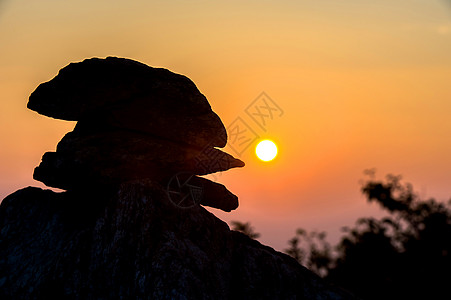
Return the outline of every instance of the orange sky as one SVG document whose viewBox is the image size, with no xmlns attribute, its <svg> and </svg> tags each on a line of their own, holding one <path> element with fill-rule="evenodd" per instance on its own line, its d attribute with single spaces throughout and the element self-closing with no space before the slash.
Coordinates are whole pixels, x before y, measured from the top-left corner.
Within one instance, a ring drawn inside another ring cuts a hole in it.
<svg viewBox="0 0 451 300">
<path fill-rule="evenodd" d="M 262 235 L 261 241 L 281 250 L 297 228 L 327 230 L 336 238 L 339 227 L 352 224 L 357 217 L 380 214 L 377 207 L 368 205 L 360 194 L 358 181 L 363 177 L 363 170 L 375 167 L 380 178 L 388 173 L 402 174 L 423 196 L 446 200 L 451 196 L 451 6 L 445 1 L 421 0 L 263 1 L 100 1 L 14 0 L 0 2 L 0 171 L 0 199 L 25 185 L 44 186 L 32 179 L 32 173 L 45 151 L 52 151 L 63 135 L 74 127 L 73 123 L 46 118 L 26 109 L 27 98 L 40 82 L 50 80 L 64 65 L 93 56 L 103 57 L 111 55 L 133 58 L 152 66 L 164 67 L 192 78 L 227 126 L 239 116 L 263 138 L 270 138 L 278 142 L 280 154 L 274 162 L 262 163 L 255 158 L 252 145 L 240 156 L 248 165 L 243 169 L 232 170 L 212 178 L 224 184 L 241 199 L 238 211 L 228 214 L 210 210 L 225 220 L 250 221 Z M 273 119 L 263 131 L 245 114 L 245 109 L 264 90 L 284 111 L 282 117 Z M 226 151 L 236 155 L 229 146 Z"/>
</svg>

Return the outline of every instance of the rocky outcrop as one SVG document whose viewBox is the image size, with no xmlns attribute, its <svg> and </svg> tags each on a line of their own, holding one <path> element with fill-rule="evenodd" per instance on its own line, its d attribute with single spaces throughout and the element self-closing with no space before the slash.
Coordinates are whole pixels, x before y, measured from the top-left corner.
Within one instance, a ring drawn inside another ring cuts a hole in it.
<svg viewBox="0 0 451 300">
<path fill-rule="evenodd" d="M 0 207 L 0 299 L 354 299 L 339 289 L 327 285 L 318 277 L 300 265 L 292 258 L 228 228 L 226 224 L 200 206 L 185 208 L 176 205 L 169 200 L 165 188 L 151 181 L 140 180 L 121 184 L 115 188 L 85 192 L 68 192 L 58 193 L 31 187 L 20 190 L 7 197 Z"/>
<path fill-rule="evenodd" d="M 243 162 L 216 148 L 224 146 L 227 138 L 225 128 L 204 97 L 188 78 L 163 69 L 156 69 L 128 59 L 114 58 L 99 59 L 95 58 L 64 67 L 55 78 L 39 86 L 31 95 L 28 107 L 47 116 L 78 121 L 77 126 L 60 141 L 55 152 L 45 153 L 39 166 L 35 169 L 34 178 L 50 186 L 67 190 L 61 193 L 30 187 L 18 191 L 5 198 L 0 206 L 0 299 L 354 299 L 339 289 L 328 285 L 292 258 L 230 229 L 226 224 L 204 209 L 202 205 L 214 207 L 228 212 L 238 207 L 238 198 L 222 185 L 197 176 L 244 166 Z"/>
</svg>

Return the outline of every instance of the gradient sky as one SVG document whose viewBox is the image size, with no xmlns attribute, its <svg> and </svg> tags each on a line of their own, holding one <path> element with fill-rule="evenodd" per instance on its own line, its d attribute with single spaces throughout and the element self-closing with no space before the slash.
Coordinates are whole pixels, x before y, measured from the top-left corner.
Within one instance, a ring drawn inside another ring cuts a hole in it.
<svg viewBox="0 0 451 300">
<path fill-rule="evenodd" d="M 328 231 L 335 242 L 341 226 L 352 225 L 359 216 L 380 216 L 378 207 L 366 203 L 359 190 L 364 169 L 376 168 L 379 178 L 389 173 L 401 174 L 412 183 L 421 196 L 445 201 L 451 197 L 451 7 L 447 1 L 419 0 L 399 0 L 229 1 L 118 1 L 0 0 L 0 199 L 20 188 L 30 185 L 45 187 L 32 179 L 32 173 L 45 151 L 53 151 L 64 134 L 73 128 L 74 123 L 51 119 L 25 109 L 29 94 L 41 83 L 54 77 L 60 69 L 69 63 L 91 57 L 119 56 L 131 58 L 155 67 L 163 67 L 192 78 L 227 127 L 239 116 L 262 138 L 271 138 L 279 144 L 278 159 L 268 163 L 258 162 L 253 153 L 254 144 L 239 157 L 247 163 L 245 168 L 217 174 L 213 179 L 224 184 L 240 198 L 240 207 L 229 215 L 213 209 L 209 210 L 224 220 L 250 221 L 261 235 L 260 241 L 281 250 L 298 227 Z M 268 123 L 264 132 L 246 115 L 245 110 L 263 91 L 279 105 L 284 114 Z M 226 151 L 237 156 L 229 146 Z"/>
</svg>

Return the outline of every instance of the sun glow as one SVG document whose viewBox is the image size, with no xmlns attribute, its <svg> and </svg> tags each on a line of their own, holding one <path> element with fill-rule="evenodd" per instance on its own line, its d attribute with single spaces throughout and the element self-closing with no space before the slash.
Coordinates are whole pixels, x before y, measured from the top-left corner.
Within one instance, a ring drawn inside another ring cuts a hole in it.
<svg viewBox="0 0 451 300">
<path fill-rule="evenodd" d="M 272 160 L 277 156 L 278 150 L 276 144 L 272 141 L 267 139 L 259 142 L 256 147 L 255 152 L 258 158 L 263 161 L 267 162 Z"/>
</svg>

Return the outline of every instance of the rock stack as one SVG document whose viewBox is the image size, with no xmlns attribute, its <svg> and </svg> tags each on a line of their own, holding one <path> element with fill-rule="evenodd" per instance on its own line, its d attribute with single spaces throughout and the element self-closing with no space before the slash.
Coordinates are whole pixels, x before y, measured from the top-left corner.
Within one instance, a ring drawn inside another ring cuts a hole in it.
<svg viewBox="0 0 451 300">
<path fill-rule="evenodd" d="M 194 83 L 186 77 L 161 68 L 154 68 L 129 59 L 109 57 L 105 59 L 94 58 L 70 64 L 61 70 L 57 76 L 48 82 L 42 83 L 30 96 L 28 108 L 46 116 L 66 120 L 77 121 L 75 128 L 60 141 L 55 152 L 44 153 L 41 164 L 35 169 L 34 178 L 49 186 L 67 190 L 86 189 L 108 185 L 116 185 L 127 181 L 139 179 L 149 179 L 163 184 L 184 181 L 180 186 L 170 187 L 170 192 L 175 192 L 178 187 L 182 189 L 184 183 L 193 188 L 200 189 L 200 195 L 216 195 L 217 201 L 207 197 L 197 197 L 194 202 L 228 211 L 238 208 L 238 199 L 222 185 L 194 175 L 202 175 L 244 166 L 243 162 L 216 148 L 226 146 L 227 136 L 225 128 L 219 117 L 213 112 L 205 96 L 199 92 Z"/>
<path fill-rule="evenodd" d="M 223 125 L 204 97 L 189 79 L 162 69 L 156 69 L 128 59 L 114 58 L 94 59 L 68 65 L 51 81 L 41 84 L 30 97 L 28 107 L 50 117 L 79 121 L 72 132 L 68 133 L 58 145 L 56 152 L 46 153 L 33 176 L 47 185 L 67 190 L 59 192 L 32 187 L 23 188 L 6 197 L 0 205 L 0 299 L 275 299 L 356 299 L 340 289 L 327 284 L 292 258 L 260 243 L 239 232 L 230 230 L 228 226 L 198 203 L 230 211 L 238 206 L 237 198 L 223 186 L 196 176 L 243 166 L 243 162 L 217 149 L 226 145 L 227 136 Z M 194 201 L 186 206 L 187 198 Z"/>
</svg>

